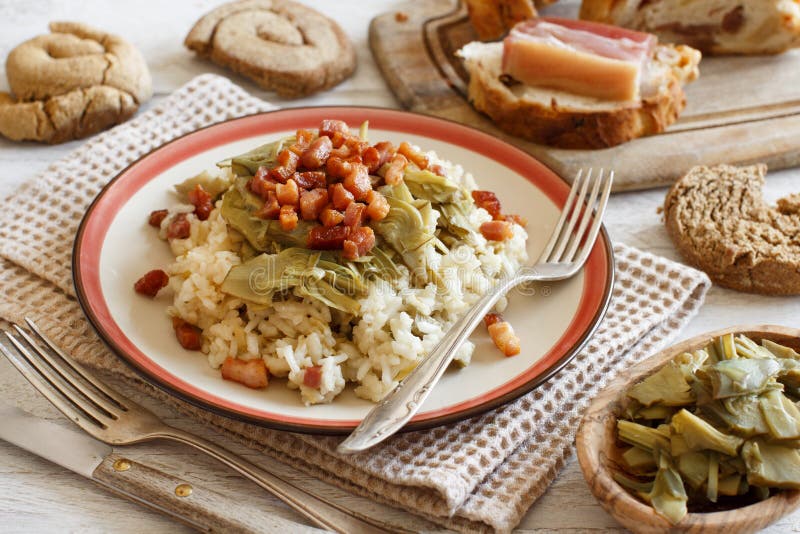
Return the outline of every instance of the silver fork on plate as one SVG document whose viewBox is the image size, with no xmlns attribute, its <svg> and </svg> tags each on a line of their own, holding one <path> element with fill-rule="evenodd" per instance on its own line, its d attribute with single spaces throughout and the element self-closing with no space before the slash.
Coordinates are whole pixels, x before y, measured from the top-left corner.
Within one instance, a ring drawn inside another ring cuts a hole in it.
<svg viewBox="0 0 800 534">
<path fill-rule="evenodd" d="M 512 276 L 498 282 L 453 326 L 428 356 L 379 403 L 367 415 L 358 426 L 336 449 L 341 453 L 355 453 L 373 446 L 397 432 L 414 416 L 444 372 L 458 349 L 502 296 L 515 286 L 534 281 L 557 281 L 572 277 L 583 267 L 592 249 L 601 228 L 602 220 L 613 182 L 614 172 L 605 173 L 602 169 L 595 174 L 592 169 L 580 169 L 577 174 L 559 219 L 548 243 L 535 265 L 523 267 Z"/>
<path fill-rule="evenodd" d="M 81 367 L 42 332 L 33 321 L 25 319 L 33 335 L 15 324 L 13 328 L 17 332 L 3 331 L 18 353 L 0 343 L 0 350 L 31 384 L 68 418 L 93 437 L 110 445 L 127 445 L 158 439 L 167 439 L 190 445 L 223 463 L 276 496 L 318 526 L 343 533 L 359 533 L 388 532 L 377 520 L 356 517 L 351 511 L 303 490 L 283 479 L 256 466 L 214 443 L 166 424 L 150 411 L 113 390 Z"/>
</svg>

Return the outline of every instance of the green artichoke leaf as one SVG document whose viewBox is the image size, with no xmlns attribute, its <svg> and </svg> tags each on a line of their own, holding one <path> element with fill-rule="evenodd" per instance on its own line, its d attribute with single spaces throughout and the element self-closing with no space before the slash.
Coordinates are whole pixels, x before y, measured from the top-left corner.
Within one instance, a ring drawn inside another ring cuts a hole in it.
<svg viewBox="0 0 800 534">
<path fill-rule="evenodd" d="M 709 501 L 716 503 L 718 499 L 719 483 L 719 455 L 717 452 L 713 451 L 709 453 L 708 471 L 706 496 Z"/>
<path fill-rule="evenodd" d="M 776 377 L 781 369 L 780 364 L 773 359 L 751 359 L 740 358 L 736 359 L 724 360 L 710 366 L 703 367 L 703 371 L 710 381 L 714 400 L 747 394 L 759 393 L 767 389 L 772 378 Z"/>
<path fill-rule="evenodd" d="M 718 494 L 726 496 L 735 496 L 741 494 L 742 488 L 742 475 L 738 474 L 732 474 L 719 479 L 718 484 Z"/>
<path fill-rule="evenodd" d="M 687 513 L 687 504 L 688 498 L 680 474 L 672 465 L 666 453 L 661 453 L 659 461 L 659 468 L 654 481 L 652 490 L 645 494 L 640 494 L 642 498 L 649 502 L 658 513 L 674 524 L 678 523 Z"/>
<path fill-rule="evenodd" d="M 422 199 L 437 203 L 450 203 L 467 198 L 465 191 L 455 182 L 445 177 L 433 173 L 427 170 L 421 170 L 408 165 L 404 172 L 404 181 L 410 192 L 415 198 Z"/>
<path fill-rule="evenodd" d="M 761 395 L 759 401 L 759 406 L 771 436 L 776 439 L 783 440 L 800 438 L 800 411 L 795 404 L 788 399 L 779 391 L 773 390 Z"/>
<path fill-rule="evenodd" d="M 676 410 L 674 407 L 661 405 L 655 405 L 647 407 L 643 407 L 636 411 L 635 416 L 637 419 L 654 420 L 664 420 L 669 418 L 674 414 Z"/>
<path fill-rule="evenodd" d="M 285 138 L 259 146 L 247 152 L 226 160 L 220 162 L 216 165 L 221 168 L 230 167 L 236 176 L 254 176 L 260 166 L 265 166 L 272 167 L 276 165 L 279 152 L 285 147 L 292 145 L 297 140 L 293 135 Z"/>
<path fill-rule="evenodd" d="M 279 220 L 264 220 L 252 215 L 261 206 L 260 199 L 251 193 L 244 191 L 238 185 L 231 188 L 222 196 L 221 215 L 230 226 L 242 234 L 252 247 L 261 252 L 272 250 L 273 243 L 289 247 L 305 247 L 308 234 L 314 223 L 307 221 L 299 221 L 295 229 L 288 232 L 282 229 Z"/>
<path fill-rule="evenodd" d="M 800 489 L 800 452 L 796 449 L 779 445 L 769 444 L 760 439 L 746 441 L 742 448 L 742 457 L 747 467 L 747 482 L 753 486 L 789 489 Z"/>
<path fill-rule="evenodd" d="M 744 440 L 736 436 L 725 435 L 707 422 L 686 410 L 682 409 L 674 415 L 670 423 L 673 433 L 681 435 L 685 440 L 689 450 L 697 451 L 706 449 L 720 452 L 734 457 Z"/>
<path fill-rule="evenodd" d="M 643 481 L 630 477 L 619 471 L 612 471 L 612 478 L 620 485 L 638 494 L 647 494 L 653 489 L 654 483 L 653 481 Z"/>
<path fill-rule="evenodd" d="M 393 196 L 386 196 L 387 200 L 390 206 L 389 212 L 383 220 L 372 222 L 372 227 L 379 236 L 392 248 L 400 254 L 407 266 L 413 270 L 425 268 L 424 258 L 420 251 L 427 245 L 434 244 L 435 236 L 427 231 L 423 217 L 419 210 L 409 202 Z"/>
<path fill-rule="evenodd" d="M 261 304 L 267 304 L 271 302 L 275 294 L 289 290 L 303 283 L 303 279 L 316 266 L 320 253 L 298 248 L 289 248 L 277 254 L 261 254 L 244 263 L 231 268 L 221 286 L 222 291 L 233 296 Z"/>
<path fill-rule="evenodd" d="M 652 453 L 657 450 L 669 450 L 670 446 L 669 436 L 656 429 L 625 420 L 619 419 L 617 423 L 618 434 L 621 441 L 640 448 Z"/>
<path fill-rule="evenodd" d="M 297 291 L 299 295 L 320 301 L 332 308 L 338 309 L 352 315 L 357 314 L 360 308 L 359 302 L 322 278 L 318 278 L 311 276 L 302 279 L 301 283 L 297 287 Z"/>
<path fill-rule="evenodd" d="M 188 200 L 188 193 L 193 190 L 199 185 L 215 199 L 230 188 L 231 184 L 229 180 L 219 176 L 213 176 L 208 171 L 204 171 L 199 174 L 185 180 L 179 184 L 175 185 L 175 190 L 183 199 Z"/>
<path fill-rule="evenodd" d="M 625 451 L 622 455 L 625 464 L 632 472 L 639 473 L 646 473 L 655 470 L 657 466 L 653 453 L 634 446 Z"/>
<path fill-rule="evenodd" d="M 695 400 L 690 384 L 686 381 L 683 371 L 677 363 L 672 360 L 660 369 L 632 387 L 628 392 L 628 396 L 636 400 L 646 407 L 651 406 L 657 403 L 666 406 L 681 406 L 693 404 Z"/>
<path fill-rule="evenodd" d="M 769 429 L 760 408 L 759 397 L 753 394 L 728 398 L 721 401 L 715 401 L 712 405 L 719 404 L 724 408 L 720 415 L 729 430 L 738 435 L 747 437 L 751 437 L 757 435 L 767 434 Z"/>
<path fill-rule="evenodd" d="M 709 456 L 707 453 L 698 451 L 689 451 L 677 457 L 677 467 L 684 480 L 695 490 L 699 490 L 707 480 L 709 471 Z"/>
<path fill-rule="evenodd" d="M 800 355 L 796 351 L 789 347 L 779 344 L 767 339 L 762 339 L 762 346 L 765 348 L 777 358 L 785 358 L 795 360 L 800 360 Z"/>
</svg>

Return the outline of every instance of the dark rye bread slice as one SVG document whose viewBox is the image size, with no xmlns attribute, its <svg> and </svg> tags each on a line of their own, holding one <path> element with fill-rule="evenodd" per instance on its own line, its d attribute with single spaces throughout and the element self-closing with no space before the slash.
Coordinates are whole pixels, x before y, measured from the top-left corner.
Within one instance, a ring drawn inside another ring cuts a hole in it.
<svg viewBox="0 0 800 534">
<path fill-rule="evenodd" d="M 719 285 L 742 291 L 765 294 L 786 295 L 800 294 L 800 195 L 793 195 L 779 200 L 776 207 L 769 206 L 763 198 L 762 191 L 767 167 L 763 164 L 741 167 L 722 165 L 713 167 L 699 166 L 692 169 L 671 188 L 665 199 L 664 212 L 667 229 L 676 246 L 688 263 L 706 272 L 713 281 Z"/>
</svg>

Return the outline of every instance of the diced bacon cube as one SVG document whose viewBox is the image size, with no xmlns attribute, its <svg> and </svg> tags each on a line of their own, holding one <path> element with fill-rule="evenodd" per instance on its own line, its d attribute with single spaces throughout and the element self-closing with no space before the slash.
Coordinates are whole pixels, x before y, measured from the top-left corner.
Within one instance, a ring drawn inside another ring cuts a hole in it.
<svg viewBox="0 0 800 534">
<path fill-rule="evenodd" d="M 344 178 L 352 172 L 352 164 L 339 157 L 330 157 L 326 163 L 326 171 L 330 179 L 339 180 Z"/>
<path fill-rule="evenodd" d="M 388 214 L 390 210 L 390 205 L 386 198 L 378 191 L 373 190 L 368 193 L 367 198 L 368 204 L 366 212 L 367 216 L 372 220 L 376 221 L 384 219 Z"/>
<path fill-rule="evenodd" d="M 193 190 L 189 191 L 188 195 L 188 199 L 191 204 L 195 206 L 195 214 L 199 220 L 207 220 L 213 208 L 212 197 L 198 182 Z"/>
<path fill-rule="evenodd" d="M 322 120 L 319 130 L 319 136 L 325 136 L 332 137 L 336 132 L 344 135 L 349 135 L 350 131 L 346 122 L 339 120 L 325 119 L 327 120 Z"/>
<path fill-rule="evenodd" d="M 352 193 L 355 199 L 360 201 L 365 199 L 368 192 L 373 188 L 366 167 L 362 164 L 353 164 L 352 170 L 344 179 L 342 183 L 347 190 Z"/>
<path fill-rule="evenodd" d="M 317 169 L 325 165 L 330 155 L 332 147 L 332 143 L 330 138 L 324 136 L 316 138 L 303 153 L 300 158 L 300 166 L 306 169 Z"/>
<path fill-rule="evenodd" d="M 256 211 L 254 215 L 260 219 L 269 220 L 277 219 L 280 213 L 281 207 L 274 192 L 270 191 L 264 204 L 260 209 Z"/>
<path fill-rule="evenodd" d="M 416 150 L 407 142 L 402 142 L 397 151 L 404 156 L 410 161 L 416 165 L 421 169 L 427 169 L 429 161 L 426 155 Z"/>
<path fill-rule="evenodd" d="M 405 156 L 399 153 L 394 155 L 384 177 L 386 183 L 390 185 L 395 185 L 402 182 L 404 174 L 404 170 L 408 162 Z"/>
<path fill-rule="evenodd" d="M 293 179 L 295 180 L 300 188 L 305 189 L 323 188 L 327 187 L 327 181 L 325 172 L 321 171 L 305 171 L 307 172 L 296 173 Z"/>
<path fill-rule="evenodd" d="M 148 219 L 148 224 L 155 227 L 160 227 L 162 221 L 166 218 L 168 214 L 168 210 L 164 209 L 152 211 Z"/>
<path fill-rule="evenodd" d="M 496 347 L 507 357 L 519 354 L 521 350 L 519 338 L 515 334 L 510 324 L 505 321 L 501 321 L 488 326 L 488 330 L 491 338 Z"/>
<path fill-rule="evenodd" d="M 481 234 L 488 240 L 493 241 L 503 241 L 513 237 L 513 230 L 510 223 L 506 221 L 499 221 L 495 220 L 493 221 L 489 221 L 481 224 L 480 229 Z"/>
<path fill-rule="evenodd" d="M 299 160 L 299 156 L 287 148 L 280 151 L 277 160 L 279 165 L 285 168 L 294 172 L 296 170 Z"/>
<path fill-rule="evenodd" d="M 310 230 L 307 241 L 307 246 L 309 249 L 322 250 L 334 250 L 341 249 L 345 240 L 350 233 L 350 227 L 339 225 L 334 227 L 315 226 Z"/>
<path fill-rule="evenodd" d="M 303 378 L 303 384 L 308 387 L 315 389 L 317 389 L 320 387 L 322 376 L 322 366 L 313 366 L 306 369 L 305 370 Z"/>
<path fill-rule="evenodd" d="M 187 218 L 186 214 L 182 213 L 178 213 L 172 220 L 167 227 L 167 239 L 185 239 L 189 237 L 191 232 L 191 226 L 190 222 Z"/>
<path fill-rule="evenodd" d="M 320 222 L 326 227 L 332 227 L 337 225 L 341 223 L 344 218 L 344 214 L 339 211 L 334 209 L 330 207 L 326 207 L 320 215 Z"/>
<path fill-rule="evenodd" d="M 328 203 L 328 193 L 326 188 L 318 188 L 307 191 L 303 191 L 300 197 L 300 214 L 303 220 L 311 221 L 317 219 L 325 207 Z"/>
<path fill-rule="evenodd" d="M 297 227 L 298 221 L 298 215 L 294 206 L 289 205 L 285 205 L 281 207 L 279 215 L 279 221 L 282 229 L 288 232 L 293 231 Z"/>
<path fill-rule="evenodd" d="M 169 281 L 169 277 L 165 271 L 157 269 L 148 272 L 135 282 L 134 287 L 136 292 L 152 298 L 156 296 L 159 290 L 167 286 Z"/>
<path fill-rule="evenodd" d="M 269 170 L 269 178 L 276 182 L 281 183 L 286 183 L 289 179 L 293 177 L 295 170 L 284 166 L 277 166 Z"/>
<path fill-rule="evenodd" d="M 373 230 L 369 227 L 359 227 L 353 229 L 348 237 L 343 244 L 342 258 L 349 260 L 354 260 L 368 254 L 370 250 L 374 247 L 376 240 Z"/>
<path fill-rule="evenodd" d="M 364 220 L 366 213 L 365 213 L 367 206 L 364 204 L 357 202 L 353 202 L 348 205 L 345 211 L 343 223 L 345 226 L 352 227 L 360 226 Z"/>
<path fill-rule="evenodd" d="M 523 216 L 514 214 L 510 214 L 508 215 L 504 215 L 505 220 L 512 222 L 519 225 L 519 226 L 526 227 L 528 223 L 527 219 Z"/>
<path fill-rule="evenodd" d="M 172 321 L 177 340 L 184 349 L 196 351 L 202 348 L 201 330 L 195 326 L 178 317 L 173 317 Z"/>
<path fill-rule="evenodd" d="M 504 321 L 502 315 L 495 313 L 489 313 L 484 317 L 484 321 L 487 327 L 500 322 Z"/>
<path fill-rule="evenodd" d="M 277 184 L 275 192 L 278 203 L 282 206 L 295 206 L 298 204 L 300 193 L 297 183 L 293 179 L 289 179 L 285 184 Z"/>
<path fill-rule="evenodd" d="M 346 189 L 340 182 L 332 186 L 332 190 L 331 199 L 335 208 L 341 211 L 345 210 L 349 204 L 353 202 L 355 199 L 354 195 Z"/>
<path fill-rule="evenodd" d="M 245 360 L 228 356 L 221 366 L 221 374 L 223 379 L 240 383 L 252 389 L 265 389 L 268 385 L 268 372 L 264 361 L 260 359 Z"/>
<path fill-rule="evenodd" d="M 486 210 L 493 219 L 499 219 L 502 215 L 502 210 L 500 202 L 495 193 L 489 191 L 473 190 L 471 195 L 475 203 L 478 207 Z"/>
</svg>

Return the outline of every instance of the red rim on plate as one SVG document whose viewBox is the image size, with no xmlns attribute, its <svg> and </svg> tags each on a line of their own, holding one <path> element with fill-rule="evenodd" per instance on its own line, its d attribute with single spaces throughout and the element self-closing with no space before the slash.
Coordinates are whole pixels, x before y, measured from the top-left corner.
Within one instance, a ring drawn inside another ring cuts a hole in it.
<svg viewBox="0 0 800 534">
<path fill-rule="evenodd" d="M 109 223 L 131 196 L 161 172 L 193 156 L 218 146 L 252 137 L 316 126 L 322 119 L 334 117 L 355 125 L 369 119 L 371 128 L 429 137 L 465 148 L 497 162 L 526 178 L 559 207 L 564 206 L 570 186 L 545 166 L 523 151 L 480 131 L 451 121 L 413 113 L 379 108 L 339 106 L 281 110 L 251 115 L 212 125 L 180 137 L 148 153 L 133 163 L 107 184 L 88 209 L 79 228 L 73 249 L 73 276 L 78 299 L 88 319 L 103 340 L 128 364 L 146 380 L 169 393 L 200 407 L 222 415 L 273 428 L 303 432 L 344 434 L 357 426 L 359 420 L 335 420 L 295 417 L 245 406 L 202 390 L 165 370 L 146 355 L 128 338 L 113 318 L 101 287 L 100 266 L 101 253 Z M 466 401 L 438 410 L 419 413 L 403 430 L 411 430 L 432 427 L 472 416 L 513 400 L 548 380 L 579 352 L 594 332 L 605 313 L 613 285 L 613 250 L 604 228 L 585 266 L 584 286 L 577 311 L 565 332 L 543 357 L 525 371 L 498 387 Z"/>
</svg>

